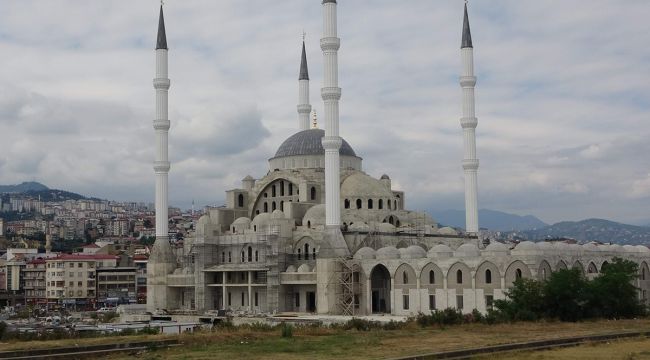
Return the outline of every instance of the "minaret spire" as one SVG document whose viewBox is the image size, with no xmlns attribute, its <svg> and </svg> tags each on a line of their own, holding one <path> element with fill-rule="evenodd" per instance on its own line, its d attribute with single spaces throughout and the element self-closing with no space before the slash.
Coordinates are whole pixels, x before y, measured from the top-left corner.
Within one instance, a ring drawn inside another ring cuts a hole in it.
<svg viewBox="0 0 650 360">
<path fill-rule="evenodd" d="M 305 34 L 303 31 L 302 51 L 299 75 L 299 89 L 298 87 L 299 95 L 297 108 L 299 124 L 299 130 L 301 131 L 309 129 L 309 124 L 310 120 L 309 117 L 312 107 L 310 104 L 309 95 L 309 79 L 305 46 Z"/>
<path fill-rule="evenodd" d="M 461 48 L 473 48 L 470 27 L 468 17 L 467 6 L 467 2 L 465 2 L 464 11 L 463 30 L 462 37 Z"/>
<path fill-rule="evenodd" d="M 477 234 L 479 229 L 478 220 L 478 205 L 477 200 L 478 196 L 477 173 L 479 162 L 476 155 L 476 138 L 475 131 L 478 121 L 475 115 L 475 102 L 474 91 L 476 83 L 476 78 L 474 74 L 473 53 L 473 49 L 469 24 L 467 9 L 467 4 L 465 4 L 463 30 L 461 46 L 461 50 L 462 70 L 460 78 L 460 83 L 462 90 L 462 117 L 460 121 L 463 129 L 464 141 L 464 157 L 462 164 L 464 170 L 465 186 L 466 231 L 470 234 Z"/>
<path fill-rule="evenodd" d="M 159 23 L 157 36 L 157 40 L 156 49 L 157 50 L 161 49 L 168 50 L 166 36 L 165 28 L 163 11 L 163 7 L 162 2 L 160 8 Z"/>
</svg>

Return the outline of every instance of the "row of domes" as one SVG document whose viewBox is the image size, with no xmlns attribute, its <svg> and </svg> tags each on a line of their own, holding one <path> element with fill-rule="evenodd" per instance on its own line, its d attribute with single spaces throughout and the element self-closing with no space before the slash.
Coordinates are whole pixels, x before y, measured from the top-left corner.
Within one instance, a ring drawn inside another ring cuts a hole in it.
<svg viewBox="0 0 650 360">
<path fill-rule="evenodd" d="M 650 249 L 648 247 L 641 245 L 634 246 L 630 245 L 596 245 L 591 243 L 583 245 L 574 244 L 541 242 L 537 243 L 526 241 L 520 243 L 511 250 L 507 245 L 497 242 L 492 243 L 481 251 L 476 245 L 468 243 L 459 246 L 456 250 L 452 250 L 449 246 L 443 244 L 439 244 L 433 247 L 427 252 L 422 247 L 415 245 L 399 249 L 393 246 L 384 247 L 377 250 L 368 247 L 364 247 L 358 250 L 354 255 L 354 259 L 376 259 L 380 260 L 393 259 L 409 259 L 429 257 L 430 258 L 443 258 L 455 256 L 460 257 L 478 257 L 482 254 L 487 255 L 506 255 L 510 253 L 514 255 L 532 255 L 552 252 L 565 254 L 568 253 L 591 252 L 628 253 L 650 253 Z"/>
</svg>

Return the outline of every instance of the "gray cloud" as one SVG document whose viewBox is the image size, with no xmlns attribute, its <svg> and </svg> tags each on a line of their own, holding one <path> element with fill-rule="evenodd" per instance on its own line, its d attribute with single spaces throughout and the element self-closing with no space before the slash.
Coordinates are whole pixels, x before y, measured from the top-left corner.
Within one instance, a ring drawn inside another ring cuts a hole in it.
<svg viewBox="0 0 650 360">
<path fill-rule="evenodd" d="M 585 4 L 561 1 L 530 2 L 500 0 L 470 3 L 478 82 L 477 97 L 480 207 L 538 215 L 547 222 L 596 216 L 626 221 L 641 220 L 648 211 L 649 129 L 650 85 L 643 75 L 650 73 L 650 48 L 644 46 L 650 33 L 650 6 L 644 1 L 598 0 Z M 157 7 L 148 2 L 81 2 L 70 0 L 26 0 L 0 3 L 0 53 L 4 55 L 0 75 L 0 184 L 35 179 L 53 186 L 107 198 L 151 201 L 153 197 L 153 69 Z M 236 186 L 247 173 L 258 178 L 267 172 L 266 160 L 295 128 L 300 33 L 306 29 L 313 106 L 321 116 L 322 57 L 318 42 L 321 30 L 321 6 L 316 2 L 293 0 L 265 6 L 256 1 L 199 1 L 169 1 L 166 8 L 172 86 L 170 90 L 170 157 L 173 162 L 170 177 L 170 200 L 175 204 L 223 202 L 223 190 Z M 353 145 L 371 175 L 389 174 L 395 185 L 407 191 L 407 202 L 415 208 L 463 208 L 462 135 L 460 127 L 459 50 L 462 4 L 450 1 L 339 1 L 341 109 L 341 134 Z"/>
</svg>

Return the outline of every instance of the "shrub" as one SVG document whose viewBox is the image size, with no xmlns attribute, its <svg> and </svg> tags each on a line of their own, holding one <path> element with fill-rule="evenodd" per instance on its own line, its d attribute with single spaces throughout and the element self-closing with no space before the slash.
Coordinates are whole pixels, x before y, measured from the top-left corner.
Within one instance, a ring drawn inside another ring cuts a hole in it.
<svg viewBox="0 0 650 360">
<path fill-rule="evenodd" d="M 293 336 L 293 326 L 290 325 L 286 323 L 282 323 L 281 328 L 281 337 L 286 338 L 292 338 Z"/>
</svg>

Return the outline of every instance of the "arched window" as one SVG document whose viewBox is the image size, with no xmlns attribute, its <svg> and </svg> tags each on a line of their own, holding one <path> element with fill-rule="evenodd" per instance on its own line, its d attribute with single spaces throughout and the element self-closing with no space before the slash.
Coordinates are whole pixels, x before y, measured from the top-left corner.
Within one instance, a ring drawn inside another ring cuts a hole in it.
<svg viewBox="0 0 650 360">
<path fill-rule="evenodd" d="M 516 269 L 516 279 L 521 279 L 522 277 L 522 273 L 521 269 Z"/>
<path fill-rule="evenodd" d="M 389 211 L 391 208 L 391 200 L 389 199 L 387 203 Z"/>
<path fill-rule="evenodd" d="M 241 261 L 242 263 L 245 262 L 245 253 L 243 250 L 241 253 Z"/>
<path fill-rule="evenodd" d="M 221 262 L 224 263 L 225 263 L 225 252 L 222 252 L 221 257 Z"/>
<path fill-rule="evenodd" d="M 259 260 L 259 253 L 257 249 L 255 252 L 255 261 L 258 262 Z"/>
<path fill-rule="evenodd" d="M 315 260 L 316 260 L 316 249 L 314 248 L 312 248 L 312 259 Z"/>
<path fill-rule="evenodd" d="M 254 231 L 258 230 L 256 229 L 256 225 L 254 225 Z"/>
<path fill-rule="evenodd" d="M 268 211 L 268 203 L 265 202 L 264 205 L 264 212 L 267 213 Z"/>
<path fill-rule="evenodd" d="M 345 199 L 344 202 L 344 207 L 345 209 L 349 209 L 350 207 L 350 201 L 349 199 Z"/>
<path fill-rule="evenodd" d="M 228 253 L 228 262 L 231 263 L 232 261 L 232 255 L 230 251 Z"/>
<path fill-rule="evenodd" d="M 283 211 L 284 211 L 284 201 L 280 201 L 280 210 Z"/>
<path fill-rule="evenodd" d="M 301 249 L 299 249 L 297 250 L 298 260 L 301 260 Z"/>
<path fill-rule="evenodd" d="M 362 201 L 361 199 L 357 199 L 356 201 L 357 209 L 361 209 L 362 207 Z"/>
<path fill-rule="evenodd" d="M 373 209 L 373 201 L 372 199 L 368 199 L 367 205 L 368 204 L 367 208 L 369 209 Z"/>
<path fill-rule="evenodd" d="M 390 218 L 389 219 L 388 222 L 392 225 L 394 225 L 394 219 L 392 215 L 388 217 Z"/>
<path fill-rule="evenodd" d="M 311 200 L 315 200 L 316 198 L 316 189 L 315 187 L 311 187 L 310 194 L 310 198 Z"/>
<path fill-rule="evenodd" d="M 408 274 L 405 270 L 403 273 L 403 284 L 408 284 Z"/>
<path fill-rule="evenodd" d="M 270 196 L 275 197 L 276 197 L 276 185 L 273 185 L 272 188 L 272 195 Z"/>
<path fill-rule="evenodd" d="M 645 267 L 642 267 L 641 280 L 646 280 L 646 271 Z"/>
<path fill-rule="evenodd" d="M 430 270 L 429 275 L 429 283 L 431 284 L 435 284 L 435 274 L 434 270 Z"/>
<path fill-rule="evenodd" d="M 288 192 L 289 194 L 287 195 L 292 196 L 293 194 L 293 185 L 294 184 L 290 183 L 288 185 Z"/>
<path fill-rule="evenodd" d="M 276 203 L 274 200 L 272 203 L 272 211 L 275 211 L 276 209 Z"/>
<path fill-rule="evenodd" d="M 546 269 L 542 269 L 542 279 L 545 280 L 546 280 L 547 276 L 546 273 Z"/>
<path fill-rule="evenodd" d="M 248 262 L 252 262 L 253 256 L 252 258 L 253 253 L 252 248 L 250 245 L 248 248 Z"/>
<path fill-rule="evenodd" d="M 383 209 L 383 199 L 379 199 L 378 204 L 378 209 Z"/>
<path fill-rule="evenodd" d="M 280 181 L 280 196 L 284 196 L 285 195 L 285 191 L 284 182 L 282 181 Z"/>
<path fill-rule="evenodd" d="M 311 228 L 311 223 L 309 220 L 307 223 L 308 228 Z"/>
<path fill-rule="evenodd" d="M 239 194 L 238 197 L 238 207 L 243 207 L 244 205 L 244 198 L 243 194 Z"/>
<path fill-rule="evenodd" d="M 260 214 L 260 210 L 258 210 L 260 209 L 256 210 L 256 215 L 259 215 Z"/>
<path fill-rule="evenodd" d="M 485 283 L 487 284 L 491 284 L 492 282 L 492 276 L 490 268 L 485 271 Z"/>
<path fill-rule="evenodd" d="M 462 284 L 463 282 L 463 277 L 462 270 L 458 269 L 456 275 L 457 284 Z"/>
</svg>

